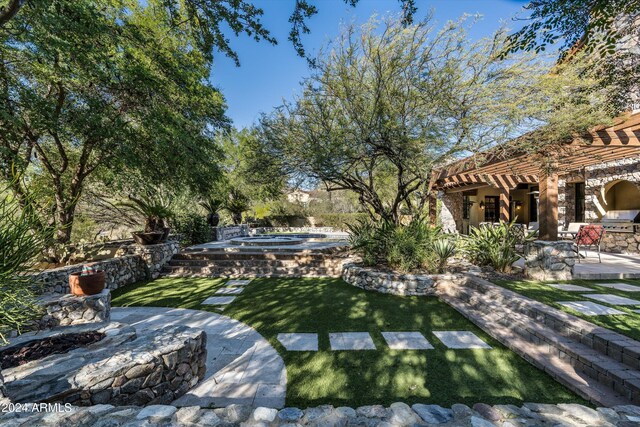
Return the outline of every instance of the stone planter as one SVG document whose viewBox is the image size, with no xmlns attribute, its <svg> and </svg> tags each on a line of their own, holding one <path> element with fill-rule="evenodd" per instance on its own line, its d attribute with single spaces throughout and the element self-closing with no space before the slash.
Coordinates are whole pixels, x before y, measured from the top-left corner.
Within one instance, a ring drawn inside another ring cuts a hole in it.
<svg viewBox="0 0 640 427">
<path fill-rule="evenodd" d="M 111 298 L 109 289 L 105 289 L 98 294 L 87 296 L 64 295 L 54 294 L 43 296 L 40 303 L 45 309 L 46 313 L 40 321 L 38 325 L 40 329 L 48 329 L 59 326 L 66 326 L 90 323 L 96 323 L 107 322 L 110 320 Z"/>
</svg>

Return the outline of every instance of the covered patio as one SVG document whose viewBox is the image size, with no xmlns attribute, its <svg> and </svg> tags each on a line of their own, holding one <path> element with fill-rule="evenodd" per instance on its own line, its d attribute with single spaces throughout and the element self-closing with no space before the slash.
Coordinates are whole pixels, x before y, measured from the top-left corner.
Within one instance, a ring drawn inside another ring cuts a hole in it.
<svg viewBox="0 0 640 427">
<path fill-rule="evenodd" d="M 587 223 L 603 224 L 605 231 L 601 244 L 602 251 L 608 253 L 602 260 L 602 265 L 593 265 L 592 258 L 598 264 L 598 257 L 585 259 L 576 265 L 575 274 L 597 278 L 601 274 L 610 274 L 606 278 L 623 278 L 614 275 L 619 267 L 629 274 L 640 274 L 640 114 L 632 114 L 611 127 L 595 130 L 584 137 L 561 143 L 533 152 L 513 148 L 517 140 L 454 162 L 435 172 L 433 180 L 435 191 L 429 206 L 436 206 L 436 198 L 442 201 L 438 219 L 445 229 L 467 235 L 470 228 L 486 223 L 512 220 L 530 230 L 538 230 L 539 241 L 553 242 L 565 239 L 571 241 L 575 235 L 571 230 Z M 437 212 L 432 208 L 429 219 L 435 224 Z"/>
</svg>

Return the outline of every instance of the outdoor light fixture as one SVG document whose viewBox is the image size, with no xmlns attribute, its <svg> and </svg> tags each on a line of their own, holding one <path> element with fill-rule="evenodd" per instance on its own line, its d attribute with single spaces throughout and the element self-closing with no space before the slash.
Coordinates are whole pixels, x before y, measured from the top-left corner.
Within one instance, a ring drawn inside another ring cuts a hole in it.
<svg viewBox="0 0 640 427">
<path fill-rule="evenodd" d="M 484 209 L 485 206 L 484 201 L 481 201 L 479 205 L 480 209 Z"/>
</svg>

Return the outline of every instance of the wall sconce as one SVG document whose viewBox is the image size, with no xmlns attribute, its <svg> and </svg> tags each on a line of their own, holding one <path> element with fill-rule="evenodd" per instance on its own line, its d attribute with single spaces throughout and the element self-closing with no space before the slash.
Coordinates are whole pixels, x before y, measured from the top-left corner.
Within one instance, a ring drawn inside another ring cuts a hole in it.
<svg viewBox="0 0 640 427">
<path fill-rule="evenodd" d="M 484 209 L 485 207 L 484 201 L 481 201 L 479 205 L 480 209 Z"/>
</svg>

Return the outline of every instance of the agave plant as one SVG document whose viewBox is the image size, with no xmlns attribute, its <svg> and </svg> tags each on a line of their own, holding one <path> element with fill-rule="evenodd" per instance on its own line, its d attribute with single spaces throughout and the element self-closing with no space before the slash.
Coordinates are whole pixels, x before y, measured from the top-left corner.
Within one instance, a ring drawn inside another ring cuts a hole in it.
<svg viewBox="0 0 640 427">
<path fill-rule="evenodd" d="M 436 272 L 440 273 L 444 272 L 449 259 L 454 256 L 457 248 L 456 242 L 452 239 L 448 238 L 439 238 L 433 242 L 431 248 L 435 255 L 436 261 L 435 268 Z"/>
</svg>

